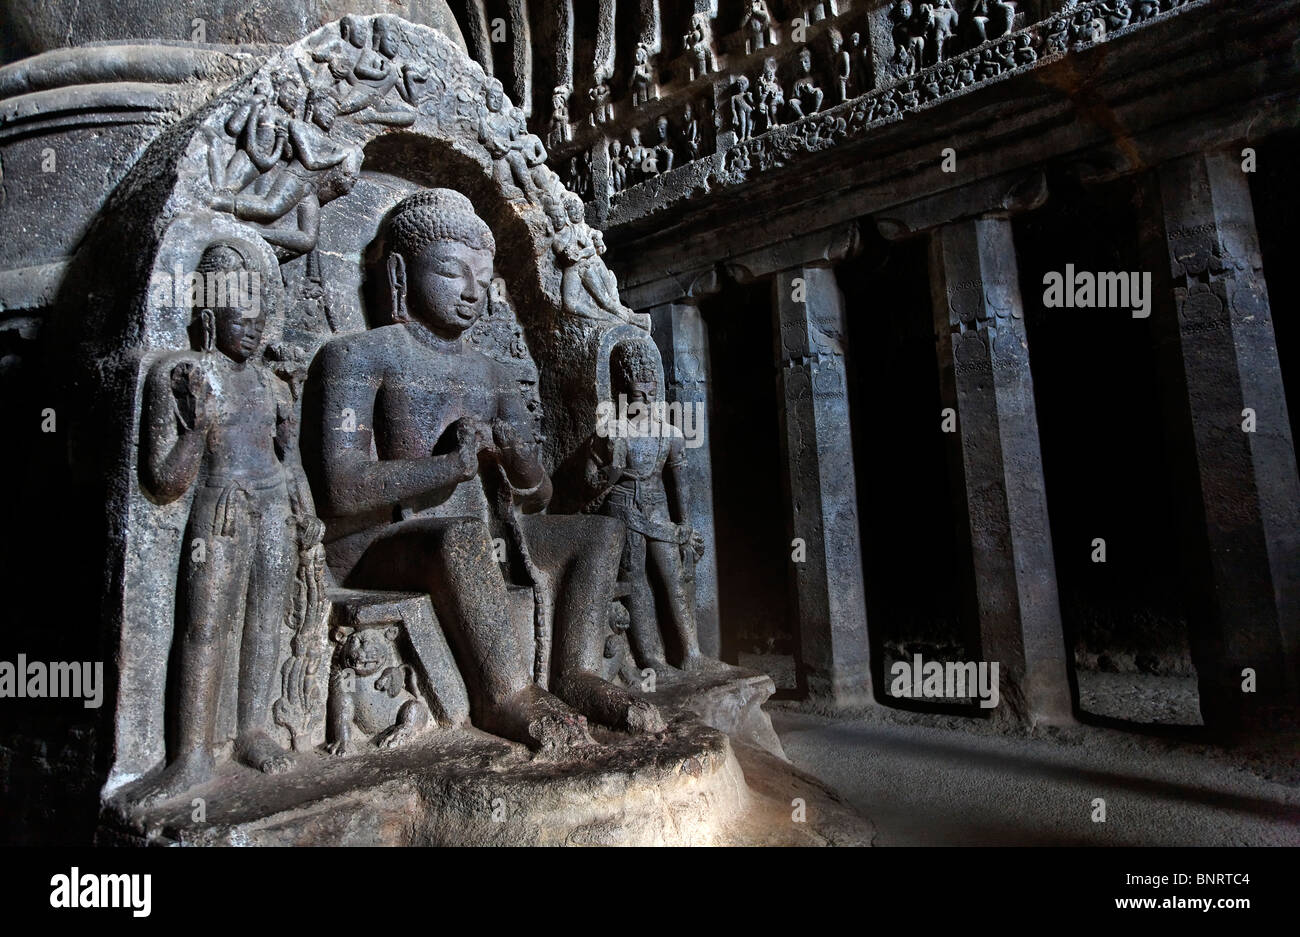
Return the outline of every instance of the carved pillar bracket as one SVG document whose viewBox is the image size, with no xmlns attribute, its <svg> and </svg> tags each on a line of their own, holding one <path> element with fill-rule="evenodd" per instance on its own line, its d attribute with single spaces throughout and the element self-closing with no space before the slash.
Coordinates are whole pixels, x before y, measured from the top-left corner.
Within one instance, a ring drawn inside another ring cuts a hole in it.
<svg viewBox="0 0 1300 937">
<path fill-rule="evenodd" d="M 1300 482 L 1248 182 L 1237 150 L 1190 155 L 1162 164 L 1144 180 L 1143 200 L 1149 211 L 1143 231 L 1148 270 L 1153 272 L 1153 316 L 1167 377 L 1169 422 L 1186 471 L 1184 516 L 1195 525 L 1185 532 L 1191 582 L 1203 592 L 1189 606 L 1193 653 L 1200 683 L 1201 709 L 1208 725 L 1243 728 L 1295 717 L 1300 668 Z M 1244 691 L 1247 668 L 1254 674 L 1254 692 Z"/>
<path fill-rule="evenodd" d="M 957 431 L 951 437 L 963 481 L 958 500 L 964 502 L 966 523 L 959 537 L 970 546 L 981 658 L 999 664 L 1001 702 L 996 715 L 1026 724 L 1071 722 L 1072 706 L 1029 357 L 1010 214 L 1040 206 L 1048 194 L 1041 172 L 1025 175 L 1005 177 L 906 205 L 877 222 L 884 235 L 893 238 L 929 231 L 933 309 L 944 403 L 957 412 Z"/>
<path fill-rule="evenodd" d="M 858 510 L 845 364 L 845 306 L 831 265 L 847 257 L 857 246 L 857 227 L 850 225 L 825 230 L 735 258 L 729 268 L 742 280 L 771 276 L 775 322 L 775 356 L 782 408 L 782 445 L 786 466 L 787 502 L 798 626 L 800 678 L 809 695 L 847 706 L 873 701 Z"/>
</svg>

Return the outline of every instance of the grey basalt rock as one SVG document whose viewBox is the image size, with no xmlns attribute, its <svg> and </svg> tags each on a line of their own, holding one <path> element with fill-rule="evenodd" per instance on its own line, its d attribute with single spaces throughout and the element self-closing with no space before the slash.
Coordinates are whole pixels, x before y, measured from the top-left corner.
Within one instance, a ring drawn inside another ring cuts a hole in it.
<svg viewBox="0 0 1300 937">
<path fill-rule="evenodd" d="M 223 798 L 242 823 L 284 821 L 327 775 L 377 749 L 456 751 L 470 723 L 511 740 L 509 761 L 532 749 L 599 785 L 600 771 L 623 772 L 620 761 L 587 770 L 600 739 L 628 753 L 627 771 L 666 724 L 654 701 L 605 680 L 604 650 L 623 527 L 615 518 L 559 515 L 580 493 L 566 472 L 593 431 L 598 402 L 611 399 L 610 358 L 618 344 L 648 337 L 648 319 L 623 308 L 597 232 L 588 228 L 516 108 L 452 38 L 392 16 L 348 16 L 275 53 L 159 134 L 113 191 L 64 275 L 50 331 L 61 412 L 77 455 L 73 468 L 78 500 L 106 503 L 103 634 L 116 669 L 102 757 L 105 838 L 151 828 L 184 793 Z M 740 773 L 725 744 L 683 723 L 654 745 L 677 745 L 689 764 L 717 763 L 720 782 L 733 791 Z M 771 690 L 739 689 L 747 736 L 769 744 L 751 712 Z M 212 276 L 252 277 L 247 293 L 214 296 Z M 291 819 L 273 841 L 293 841 L 313 828 Z M 163 66 L 204 67 L 199 54 Z M 636 775 L 619 781 L 648 798 Z M 466 826 L 465 841 L 494 838 Z M 375 399 L 386 372 L 399 377 Z M 417 808 L 438 817 L 436 797 Z M 441 778 L 438 762 L 416 773 Z M 657 349 L 642 342 L 661 375 Z"/>
</svg>

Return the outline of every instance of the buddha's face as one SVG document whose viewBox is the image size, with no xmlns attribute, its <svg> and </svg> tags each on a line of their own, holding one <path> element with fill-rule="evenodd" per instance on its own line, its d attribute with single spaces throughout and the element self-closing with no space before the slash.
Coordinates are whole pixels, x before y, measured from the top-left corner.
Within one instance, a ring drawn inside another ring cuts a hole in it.
<svg viewBox="0 0 1300 937">
<path fill-rule="evenodd" d="M 623 386 L 619 388 L 625 396 L 629 404 L 640 404 L 647 407 L 657 399 L 659 389 L 656 375 L 652 372 L 638 374 L 634 376 L 624 375 L 619 383 Z"/>
<path fill-rule="evenodd" d="M 216 349 L 236 363 L 243 363 L 256 354 L 260 347 L 266 321 L 265 311 L 259 307 L 254 315 L 252 310 L 235 307 L 221 307 L 211 310 L 213 321 L 213 344 Z"/>
<path fill-rule="evenodd" d="M 493 268 L 493 252 L 486 249 L 476 249 L 460 242 L 437 241 L 428 245 L 414 258 L 406 258 L 407 295 L 406 300 L 407 312 L 441 337 L 456 338 L 472 326 L 486 310 Z"/>
</svg>

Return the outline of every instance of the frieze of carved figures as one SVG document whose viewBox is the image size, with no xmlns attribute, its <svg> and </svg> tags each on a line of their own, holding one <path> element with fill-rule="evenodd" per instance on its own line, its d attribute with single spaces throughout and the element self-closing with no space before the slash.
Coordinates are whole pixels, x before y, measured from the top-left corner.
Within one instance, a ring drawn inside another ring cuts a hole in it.
<svg viewBox="0 0 1300 937">
<path fill-rule="evenodd" d="M 708 186 L 738 184 L 753 173 L 787 165 L 801 152 L 814 152 L 862 135 L 873 125 L 1008 72 L 1033 65 L 1044 56 L 1067 52 L 1071 47 L 1105 39 L 1109 16 L 1122 18 L 1130 4 L 1121 0 L 1094 0 L 1088 3 L 1071 3 L 1046 20 L 954 56 L 945 55 L 945 59 L 914 74 L 905 69 L 901 80 L 892 87 L 876 90 L 784 126 L 754 126 L 749 113 L 755 109 L 743 75 L 733 87 L 730 98 L 737 143 L 724 154 L 722 170 L 709 176 Z M 775 59 L 769 59 L 760 82 L 758 113 L 766 125 L 771 103 L 781 91 L 775 76 Z M 905 51 L 912 35 L 909 24 L 915 12 L 909 0 L 896 0 L 891 12 L 896 41 L 901 41 Z M 1130 22 L 1143 21 L 1188 4 L 1196 0 L 1153 0 L 1131 8 Z M 989 10 L 990 22 L 1002 23 L 1012 12 L 995 10 L 996 4 L 977 8 Z M 905 55 L 902 62 L 910 68 L 910 56 Z"/>
<path fill-rule="evenodd" d="M 653 99 L 658 99 L 658 90 L 655 76 L 650 63 L 650 53 L 645 43 L 639 43 L 635 51 L 633 71 L 629 80 L 632 107 L 638 107 Z"/>
<path fill-rule="evenodd" d="M 349 192 L 358 178 L 362 157 L 359 149 L 338 145 L 309 118 L 307 88 L 296 75 L 286 72 L 256 86 L 248 100 L 234 111 L 223 127 L 224 134 L 205 128 L 208 139 L 207 159 L 210 188 L 209 205 L 215 210 L 229 213 L 255 228 L 283 260 L 309 252 L 316 246 L 321 205 Z"/>
<path fill-rule="evenodd" d="M 311 50 L 311 59 L 317 66 L 312 75 L 313 93 L 322 100 L 320 124 L 327 131 L 337 115 L 354 115 L 361 123 L 372 122 L 408 127 L 415 122 L 419 104 L 428 97 L 445 89 L 445 84 L 427 64 L 410 60 L 411 49 L 404 38 L 400 19 L 391 15 L 378 15 L 369 20 L 358 15 L 347 15 L 340 22 L 340 36 L 322 42 Z"/>
<path fill-rule="evenodd" d="M 466 66 L 452 62 L 436 44 L 414 39 L 402 20 L 388 14 L 371 17 L 347 16 L 340 21 L 337 35 L 329 34 L 309 45 L 294 66 L 288 66 L 258 81 L 218 130 L 207 128 L 208 205 L 242 220 L 261 235 L 282 262 L 307 253 L 309 282 L 319 229 L 321 206 L 350 192 L 358 179 L 363 155 L 347 132 L 335 132 L 341 120 L 353 125 L 409 126 L 423 113 L 438 121 L 451 121 L 478 139 L 493 161 L 493 171 L 502 191 L 545 210 L 545 198 L 558 199 L 566 187 L 546 164 L 547 152 L 541 140 L 528 131 L 523 111 L 511 104 L 498 80 L 458 73 Z M 557 134 L 568 137 L 567 87 L 556 88 Z M 573 181 L 590 186 L 589 152 Z M 469 93 L 469 87 L 482 87 L 480 96 Z"/>
<path fill-rule="evenodd" d="M 766 4 L 765 0 L 748 0 L 744 17 L 741 23 L 741 28 L 745 37 L 745 53 L 749 54 L 763 49 L 773 42 L 771 31 L 772 18 Z"/>
<path fill-rule="evenodd" d="M 356 181 L 362 158 L 360 150 L 337 141 L 331 131 L 340 117 L 359 124 L 411 126 L 429 98 L 442 98 L 447 83 L 438 73 L 445 62 L 436 48 L 413 49 L 397 16 L 381 15 L 369 18 L 349 14 L 340 20 L 338 35 L 327 35 L 313 45 L 293 69 L 281 71 L 257 83 L 247 99 L 234 110 L 219 133 L 208 127 L 209 206 L 248 223 L 272 246 L 281 262 L 312 251 L 316 244 L 321 206 L 349 192 Z"/>
<path fill-rule="evenodd" d="M 673 142 L 674 136 L 669 118 L 663 114 L 655 120 L 655 136 L 650 146 L 643 143 L 640 130 L 636 128 L 629 130 L 629 142 L 624 146 L 615 141 L 611 146 L 611 180 L 613 192 L 617 193 L 645 181 L 649 178 L 671 171 L 676 163 L 676 148 Z M 693 125 L 688 132 L 695 134 L 694 141 L 698 149 L 698 128 L 688 103 L 685 117 L 688 123 Z"/>
<path fill-rule="evenodd" d="M 697 12 L 691 16 L 689 29 L 683 38 L 683 45 L 689 66 L 689 80 L 693 81 L 697 78 L 713 72 L 716 67 L 712 46 L 712 35 L 708 14 Z"/>
</svg>

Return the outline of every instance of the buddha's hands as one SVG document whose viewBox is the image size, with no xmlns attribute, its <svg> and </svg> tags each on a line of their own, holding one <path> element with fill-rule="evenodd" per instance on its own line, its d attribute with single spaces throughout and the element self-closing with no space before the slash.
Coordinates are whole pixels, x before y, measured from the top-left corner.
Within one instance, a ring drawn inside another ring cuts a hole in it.
<svg viewBox="0 0 1300 937">
<path fill-rule="evenodd" d="M 506 419 L 498 418 L 491 423 L 492 437 L 496 458 L 509 477 L 512 484 L 519 488 L 531 488 L 545 480 L 545 470 L 541 461 L 539 448 L 531 433 L 521 429 L 517 423 Z"/>
<path fill-rule="evenodd" d="M 493 445 L 504 459 L 522 459 L 528 461 L 534 461 L 536 454 L 536 447 L 532 440 L 524 435 L 515 424 L 507 420 L 498 418 L 491 423 Z"/>
<path fill-rule="evenodd" d="M 183 433 L 204 433 L 211 422 L 213 405 L 211 401 L 211 390 L 206 377 L 197 363 L 190 361 L 179 362 L 172 370 L 170 382 L 176 411 Z"/>
<path fill-rule="evenodd" d="M 457 444 L 454 454 L 457 459 L 460 470 L 459 481 L 466 481 L 478 474 L 480 452 L 494 450 L 492 429 L 480 421 L 468 418 L 463 418 L 457 422 L 456 429 Z"/>
</svg>

